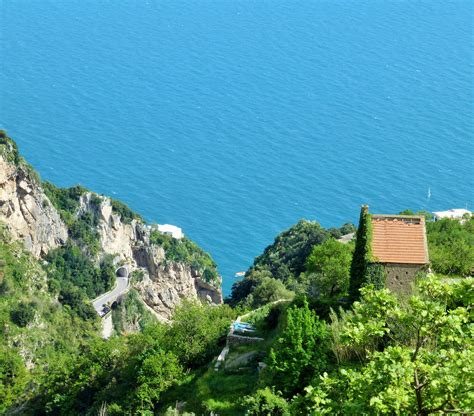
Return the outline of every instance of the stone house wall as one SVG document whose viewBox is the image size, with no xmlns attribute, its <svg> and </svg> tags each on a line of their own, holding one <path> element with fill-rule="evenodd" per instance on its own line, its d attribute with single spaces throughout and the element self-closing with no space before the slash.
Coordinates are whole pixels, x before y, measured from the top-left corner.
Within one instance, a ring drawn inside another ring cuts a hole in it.
<svg viewBox="0 0 474 416">
<path fill-rule="evenodd" d="M 385 284 L 388 289 L 393 292 L 402 294 L 406 294 L 411 292 L 415 281 L 415 277 L 418 272 L 422 272 L 426 269 L 426 265 L 414 264 L 408 264 L 384 263 L 385 279 Z"/>
</svg>

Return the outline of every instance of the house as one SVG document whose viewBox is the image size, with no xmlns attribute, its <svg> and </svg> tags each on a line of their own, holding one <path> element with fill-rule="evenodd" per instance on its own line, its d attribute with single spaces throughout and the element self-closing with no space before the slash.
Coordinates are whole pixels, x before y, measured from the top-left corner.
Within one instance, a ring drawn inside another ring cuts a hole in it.
<svg viewBox="0 0 474 416">
<path fill-rule="evenodd" d="M 392 291 L 399 293 L 406 293 L 410 291 L 417 272 L 428 270 L 429 260 L 424 216 L 412 215 L 370 215 L 371 235 L 369 240 L 371 257 L 370 263 L 380 264 L 384 265 L 385 286 Z"/>
<path fill-rule="evenodd" d="M 182 239 L 184 236 L 182 229 L 176 226 L 168 224 L 158 224 L 157 227 L 159 232 L 164 233 L 162 234 L 168 235 L 174 238 L 175 239 Z"/>
<path fill-rule="evenodd" d="M 471 218 L 472 214 L 469 210 L 465 209 L 449 209 L 451 210 L 434 212 L 433 213 L 435 221 L 440 220 L 445 218 L 462 220 L 466 218 Z"/>
</svg>

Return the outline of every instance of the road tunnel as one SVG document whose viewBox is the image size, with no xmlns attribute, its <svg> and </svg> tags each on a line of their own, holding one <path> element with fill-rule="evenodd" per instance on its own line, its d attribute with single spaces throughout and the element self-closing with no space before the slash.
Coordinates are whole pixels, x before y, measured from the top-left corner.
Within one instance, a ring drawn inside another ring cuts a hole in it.
<svg viewBox="0 0 474 416">
<path fill-rule="evenodd" d="M 128 277 L 129 273 L 127 267 L 121 266 L 123 267 L 119 267 L 116 271 L 116 276 L 119 277 Z"/>
</svg>

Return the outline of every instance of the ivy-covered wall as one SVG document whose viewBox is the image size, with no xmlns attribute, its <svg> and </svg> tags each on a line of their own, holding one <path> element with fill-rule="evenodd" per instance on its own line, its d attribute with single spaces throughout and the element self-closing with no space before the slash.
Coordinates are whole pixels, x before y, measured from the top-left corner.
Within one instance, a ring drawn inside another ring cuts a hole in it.
<svg viewBox="0 0 474 416">
<path fill-rule="evenodd" d="M 373 256 L 371 248 L 372 232 L 371 216 L 369 213 L 368 206 L 364 204 L 361 208 L 359 223 L 356 235 L 356 239 L 355 248 L 351 265 L 351 274 L 349 292 L 350 300 L 353 301 L 357 300 L 359 296 L 359 289 L 366 284 L 372 284 L 377 288 L 382 288 L 385 284 L 385 267 L 381 264 L 376 262 L 376 260 Z"/>
</svg>

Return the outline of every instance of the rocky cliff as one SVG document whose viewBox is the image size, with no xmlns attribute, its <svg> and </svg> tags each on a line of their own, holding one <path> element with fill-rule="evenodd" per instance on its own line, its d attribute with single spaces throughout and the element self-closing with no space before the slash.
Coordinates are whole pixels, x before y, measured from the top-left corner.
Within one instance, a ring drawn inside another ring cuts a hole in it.
<svg viewBox="0 0 474 416">
<path fill-rule="evenodd" d="M 80 197 L 80 215 L 92 211 L 98 218 L 97 228 L 100 238 L 100 253 L 115 255 L 115 263 L 125 268 L 129 274 L 136 272 L 137 279 L 133 282 L 134 286 L 140 293 L 143 301 L 162 317 L 169 318 L 172 312 L 182 299 L 200 299 L 209 303 L 217 304 L 222 303 L 222 296 L 220 288 L 203 280 L 201 274 L 190 265 L 183 262 L 170 261 L 166 259 L 166 252 L 161 246 L 150 243 L 150 234 L 155 227 L 134 219 L 128 223 L 121 220 L 120 215 L 114 213 L 110 199 L 88 192 Z"/>
<path fill-rule="evenodd" d="M 77 206 L 69 215 L 75 218 L 93 218 L 94 233 L 98 240 L 98 251 L 92 255 L 98 261 L 107 254 L 113 255 L 117 269 L 121 268 L 121 273 L 136 276 L 131 282 L 139 292 L 143 301 L 164 319 L 168 319 L 176 306 L 183 299 L 198 299 L 217 304 L 222 302 L 222 298 L 219 281 L 211 282 L 204 281 L 201 271 L 186 262 L 174 261 L 167 258 L 165 249 L 158 244 L 150 242 L 150 235 L 156 228 L 138 219 L 123 219 L 119 213 L 115 212 L 111 199 L 91 192 L 83 192 L 79 198 Z M 18 155 L 15 143 L 3 134 L 0 138 L 0 221 L 6 224 L 15 239 L 23 240 L 26 248 L 38 258 L 43 256 L 50 250 L 65 244 L 69 237 L 74 240 L 74 235 L 68 227 L 61 213 L 45 193 L 43 186 L 35 173 Z"/>
<path fill-rule="evenodd" d="M 65 243 L 69 234 L 64 223 L 36 181 L 31 175 L 26 165 L 10 163 L 5 156 L 0 154 L 0 220 L 6 223 L 12 235 L 17 239 L 23 240 L 27 249 L 37 257 L 46 254 L 49 250 Z"/>
</svg>

